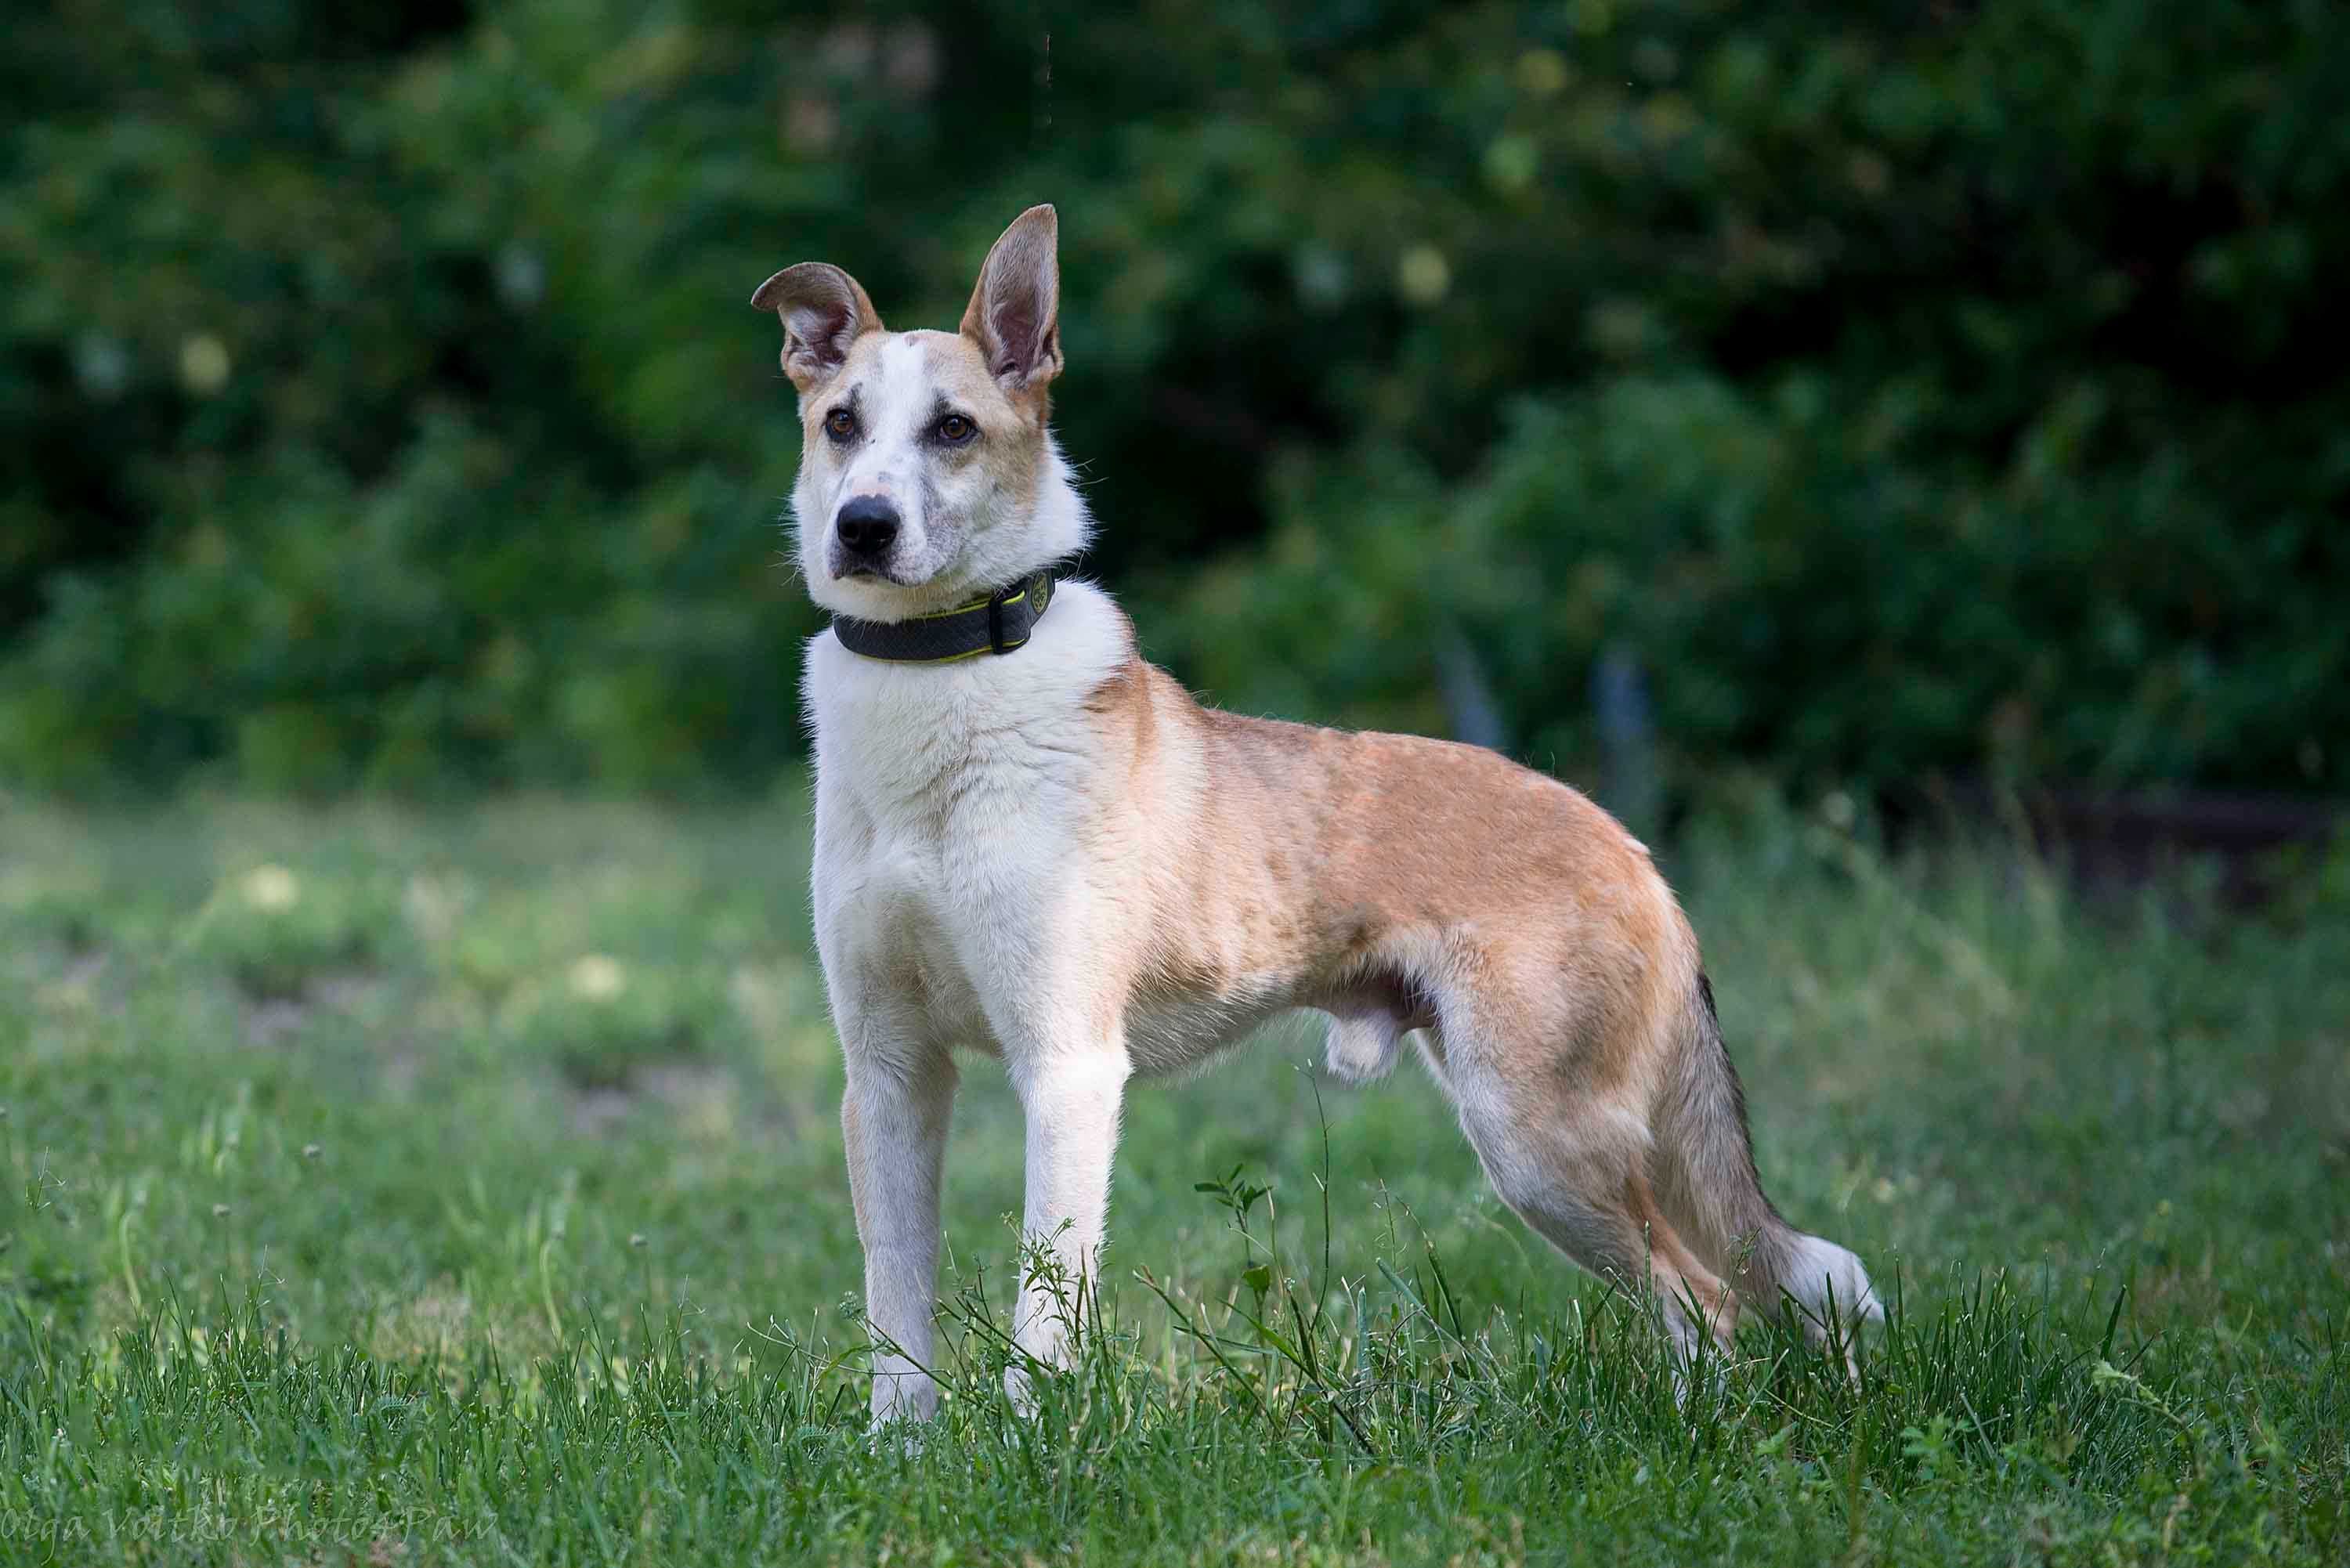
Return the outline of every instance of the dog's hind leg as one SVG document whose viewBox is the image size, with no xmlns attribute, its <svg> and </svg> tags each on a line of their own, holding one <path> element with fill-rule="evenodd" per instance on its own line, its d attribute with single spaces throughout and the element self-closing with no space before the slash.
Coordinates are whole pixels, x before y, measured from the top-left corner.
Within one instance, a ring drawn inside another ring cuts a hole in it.
<svg viewBox="0 0 2350 1568">
<path fill-rule="evenodd" d="M 1547 1072 L 1533 1075 L 1498 1072 L 1480 1054 L 1440 1047 L 1430 1051 L 1459 1110 L 1462 1125 L 1500 1198 L 1537 1232 L 1582 1267 L 1639 1295 L 1651 1293 L 1683 1362 L 1695 1358 L 1705 1335 L 1727 1351 L 1736 1324 L 1737 1298 L 1688 1246 L 1652 1197 L 1645 1167 L 1649 1137 L 1643 1119 L 1596 1093 L 1579 1096 L 1558 1091 L 1559 1075 Z"/>
</svg>

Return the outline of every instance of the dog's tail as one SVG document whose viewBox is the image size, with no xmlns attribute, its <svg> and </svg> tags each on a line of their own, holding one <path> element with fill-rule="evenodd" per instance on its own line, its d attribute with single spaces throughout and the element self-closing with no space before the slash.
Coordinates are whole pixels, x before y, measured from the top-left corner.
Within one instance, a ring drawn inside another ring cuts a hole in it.
<svg viewBox="0 0 2350 1568">
<path fill-rule="evenodd" d="M 1793 1229 L 1763 1192 L 1753 1157 L 1742 1085 L 1722 1038 L 1710 982 L 1700 971 L 1681 1030 L 1679 1071 L 1667 1085 L 1654 1120 L 1653 1183 L 1670 1220 L 1710 1267 L 1736 1291 L 1743 1304 L 1771 1314 L 1790 1298 L 1818 1340 L 1835 1321 L 1842 1341 L 1858 1321 L 1881 1321 L 1884 1312 L 1857 1256 L 1839 1245 Z"/>
</svg>

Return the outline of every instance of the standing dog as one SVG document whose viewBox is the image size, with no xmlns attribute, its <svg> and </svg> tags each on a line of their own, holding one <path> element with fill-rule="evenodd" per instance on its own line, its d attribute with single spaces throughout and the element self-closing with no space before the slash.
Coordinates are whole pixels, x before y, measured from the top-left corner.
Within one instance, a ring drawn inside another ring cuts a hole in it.
<svg viewBox="0 0 2350 1568">
<path fill-rule="evenodd" d="M 1209 711 L 1138 655 L 1131 622 L 1094 586 L 1049 575 L 1085 543 L 1090 523 L 1047 423 L 1049 386 L 1060 370 L 1055 212 L 1038 205 L 1016 219 L 988 254 L 958 332 L 887 332 L 863 288 L 837 266 L 802 263 L 769 277 L 752 303 L 780 314 L 806 442 L 793 496 L 801 569 L 834 626 L 811 641 L 805 680 L 817 764 L 813 894 L 818 946 L 847 1069 L 843 1126 L 871 1326 L 905 1353 L 879 1359 L 871 1399 L 876 1417 L 928 1416 L 941 1160 L 962 1047 L 1003 1062 L 1026 1116 L 1024 1229 L 1078 1278 L 1095 1271 L 1126 1083 L 1201 1062 L 1286 1008 L 1326 1012 L 1329 1069 L 1354 1081 L 1387 1073 L 1412 1033 L 1503 1199 L 1564 1253 L 1600 1275 L 1652 1291 L 1685 1354 L 1708 1332 L 1728 1344 L 1739 1302 L 1791 1298 L 1812 1318 L 1882 1315 L 1855 1254 L 1789 1227 L 1759 1187 L 1739 1088 L 1689 925 L 1643 846 L 1576 791 L 1482 749 L 1422 738 L 1310 728 Z M 1066 1315 L 1032 1279 L 1014 1313 L 1019 1346 L 1047 1364 L 1066 1354 Z"/>
</svg>

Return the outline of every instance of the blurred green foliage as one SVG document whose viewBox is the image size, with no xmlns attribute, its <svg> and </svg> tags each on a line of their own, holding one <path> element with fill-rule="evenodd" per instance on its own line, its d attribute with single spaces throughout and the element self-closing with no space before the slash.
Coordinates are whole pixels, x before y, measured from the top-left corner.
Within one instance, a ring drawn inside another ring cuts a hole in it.
<svg viewBox="0 0 2350 1568">
<path fill-rule="evenodd" d="M 797 454 L 790 396 L 748 291 L 779 265 L 820 256 L 856 271 L 892 325 L 951 324 L 993 233 L 1034 200 L 1061 206 L 1067 374 L 1057 418 L 1103 524 L 1089 562 L 1137 608 L 1148 649 L 1215 699 L 1248 709 L 1444 730 L 1433 643 L 1475 648 L 1516 751 L 1573 772 L 1593 756 L 1589 670 L 1611 649 L 1645 668 L 1671 781 L 1751 761 L 1798 780 L 1894 781 L 1939 772 L 2336 789 L 2350 760 L 2350 390 L 2338 370 L 2350 223 L 2350 25 L 2331 0 L 1921 0 L 1830 6 L 1674 0 L 1500 4 L 786 8 L 725 0 L 442 0 L 372 14 L 287 0 L 44 0 L 16 7 L 0 95 L 0 776 L 63 789 L 210 771 L 273 788 L 588 780 L 633 788 L 760 775 L 795 753 L 797 642 L 816 622 L 788 579 L 776 519 Z"/>
</svg>

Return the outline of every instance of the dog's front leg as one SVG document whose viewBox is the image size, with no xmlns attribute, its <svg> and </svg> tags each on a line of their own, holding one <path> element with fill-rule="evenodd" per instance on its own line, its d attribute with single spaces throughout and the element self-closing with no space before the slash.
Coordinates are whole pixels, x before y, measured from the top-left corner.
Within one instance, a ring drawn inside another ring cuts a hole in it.
<svg viewBox="0 0 2350 1568">
<path fill-rule="evenodd" d="M 1015 1312 L 1015 1343 L 1025 1356 L 1053 1366 L 1066 1364 L 1069 1336 L 1088 1307 L 1098 1265 L 1123 1089 L 1129 1069 L 1122 1044 L 1115 1041 L 1068 1051 L 1041 1054 L 1016 1064 L 1012 1074 L 1026 1124 L 1024 1243 L 1041 1251 L 1041 1268 L 1023 1267 L 1023 1287 Z M 1015 1364 L 1006 1377 L 1014 1404 L 1025 1408 L 1033 1403 L 1023 1367 Z"/>
<path fill-rule="evenodd" d="M 876 1423 L 904 1416 L 927 1420 L 935 1411 L 939 1393 L 930 1374 L 940 1222 L 940 1176 L 956 1079 L 955 1068 L 945 1053 L 911 1060 L 850 1058 L 843 1108 L 843 1130 L 855 1216 L 865 1256 L 866 1316 L 876 1339 L 897 1348 L 876 1352 L 870 1407 Z"/>
</svg>

